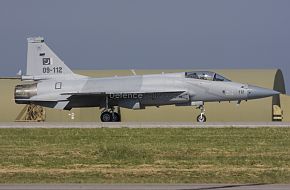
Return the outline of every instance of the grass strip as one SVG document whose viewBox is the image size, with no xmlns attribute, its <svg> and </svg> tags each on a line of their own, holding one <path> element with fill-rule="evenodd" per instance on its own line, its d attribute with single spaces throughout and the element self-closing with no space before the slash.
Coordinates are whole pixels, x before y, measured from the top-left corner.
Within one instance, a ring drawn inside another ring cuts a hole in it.
<svg viewBox="0 0 290 190">
<path fill-rule="evenodd" d="M 290 183 L 290 128 L 209 128 L 183 129 L 177 128 L 157 129 L 135 129 L 121 128 L 115 129 L 104 128 L 100 129 L 0 129 L 0 183 Z"/>
</svg>

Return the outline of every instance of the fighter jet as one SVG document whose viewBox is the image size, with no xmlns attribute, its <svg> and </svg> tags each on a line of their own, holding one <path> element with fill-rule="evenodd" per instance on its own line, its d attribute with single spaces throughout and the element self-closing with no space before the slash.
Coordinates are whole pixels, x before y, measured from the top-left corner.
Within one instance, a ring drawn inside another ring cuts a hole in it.
<svg viewBox="0 0 290 190">
<path fill-rule="evenodd" d="M 165 105 L 188 106 L 192 106 L 198 108 L 201 112 L 197 118 L 198 122 L 206 122 L 204 103 L 207 102 L 237 101 L 238 105 L 243 100 L 248 100 L 262 98 L 276 95 L 280 92 L 246 84 L 234 82 L 214 72 L 206 71 L 194 71 L 174 73 L 168 73 L 144 75 L 119 76 L 100 78 L 92 78 L 73 73 L 55 53 L 47 46 L 42 37 L 33 37 L 28 39 L 27 64 L 26 75 L 21 76 L 23 83 L 15 87 L 14 97 L 17 104 L 33 104 L 56 109 L 71 110 L 72 108 L 91 107 L 99 107 L 102 111 L 100 118 L 102 122 L 120 122 L 120 115 L 115 111 L 115 107 L 119 107 L 137 110 L 152 106 L 160 107 Z"/>
</svg>

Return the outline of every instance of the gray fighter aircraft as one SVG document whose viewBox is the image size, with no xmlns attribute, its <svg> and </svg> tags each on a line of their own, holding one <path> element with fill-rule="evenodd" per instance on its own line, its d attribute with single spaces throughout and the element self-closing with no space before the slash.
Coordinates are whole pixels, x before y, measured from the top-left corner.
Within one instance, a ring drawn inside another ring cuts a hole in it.
<svg viewBox="0 0 290 190">
<path fill-rule="evenodd" d="M 148 106 L 174 105 L 179 106 L 194 106 L 200 109 L 201 113 L 197 118 L 197 122 L 205 122 L 206 120 L 204 105 L 205 102 L 237 101 L 238 105 L 243 100 L 262 98 L 279 94 L 279 92 L 246 84 L 233 82 L 226 78 L 216 73 L 207 71 L 194 71 L 188 72 L 147 75 L 118 76 L 101 78 L 92 78 L 73 73 L 64 63 L 45 43 L 42 37 L 28 38 L 27 67 L 27 71 L 26 75 L 22 75 L 21 79 L 26 82 L 15 87 L 15 102 L 18 104 L 34 104 L 46 107 L 60 109 L 69 110 L 73 108 L 88 107 L 99 107 L 103 110 L 101 116 L 101 121 L 106 122 L 115 122 L 120 121 L 120 117 L 118 113 L 114 111 L 115 106 L 131 109 L 144 109 Z"/>
</svg>

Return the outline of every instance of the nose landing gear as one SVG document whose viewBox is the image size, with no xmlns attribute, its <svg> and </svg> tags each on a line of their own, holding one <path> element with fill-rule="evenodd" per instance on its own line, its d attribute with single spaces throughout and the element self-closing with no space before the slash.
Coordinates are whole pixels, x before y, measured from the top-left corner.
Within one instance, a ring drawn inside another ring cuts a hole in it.
<svg viewBox="0 0 290 190">
<path fill-rule="evenodd" d="M 205 109 L 203 105 L 200 106 L 196 108 L 201 110 L 201 114 L 197 116 L 197 122 L 204 123 L 202 122 L 206 122 Z"/>
</svg>

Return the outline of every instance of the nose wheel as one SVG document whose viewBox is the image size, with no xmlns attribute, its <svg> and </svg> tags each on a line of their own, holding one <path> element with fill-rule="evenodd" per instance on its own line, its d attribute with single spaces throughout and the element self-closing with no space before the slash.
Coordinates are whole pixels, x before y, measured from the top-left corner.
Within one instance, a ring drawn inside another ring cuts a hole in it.
<svg viewBox="0 0 290 190">
<path fill-rule="evenodd" d="M 197 116 L 197 122 L 203 123 L 206 122 L 205 110 L 204 106 L 200 106 L 196 109 L 200 109 L 201 110 L 201 114 Z"/>
<path fill-rule="evenodd" d="M 197 116 L 197 122 L 204 123 L 202 122 L 206 122 L 206 116 L 202 114 L 201 114 Z"/>
</svg>

